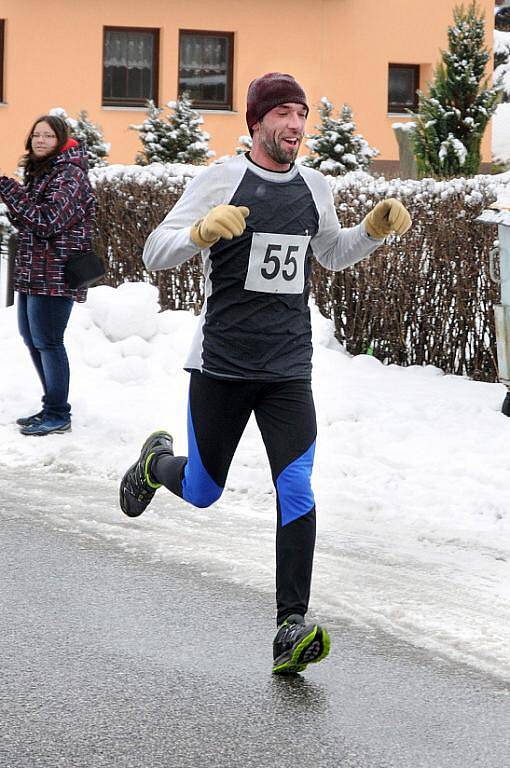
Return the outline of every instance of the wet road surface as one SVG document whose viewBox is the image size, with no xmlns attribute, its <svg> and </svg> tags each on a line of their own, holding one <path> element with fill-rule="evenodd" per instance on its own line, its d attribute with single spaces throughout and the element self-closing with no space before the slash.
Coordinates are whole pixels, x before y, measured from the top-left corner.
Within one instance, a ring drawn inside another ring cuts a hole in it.
<svg viewBox="0 0 510 768">
<path fill-rule="evenodd" d="M 193 567 L 155 561 L 44 523 L 44 509 L 24 513 L 22 501 L 14 504 L 11 498 L 0 507 L 0 765 L 4 768 L 164 768 L 277 767 L 310 768 L 505 768 L 510 764 L 510 685 L 415 649 L 383 634 L 328 622 L 334 644 L 330 658 L 295 679 L 271 678 L 272 607 L 264 594 L 219 580 Z"/>
</svg>

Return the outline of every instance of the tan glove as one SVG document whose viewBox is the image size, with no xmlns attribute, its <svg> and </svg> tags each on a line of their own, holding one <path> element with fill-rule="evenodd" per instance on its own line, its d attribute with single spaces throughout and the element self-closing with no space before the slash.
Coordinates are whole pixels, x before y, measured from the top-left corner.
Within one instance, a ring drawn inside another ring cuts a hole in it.
<svg viewBox="0 0 510 768">
<path fill-rule="evenodd" d="M 381 239 L 393 232 L 399 235 L 403 235 L 410 227 L 412 223 L 411 217 L 406 209 L 399 200 L 393 198 L 389 198 L 378 203 L 363 221 L 367 234 L 374 238 Z"/>
<path fill-rule="evenodd" d="M 190 236 L 192 241 L 201 249 L 209 248 L 213 245 L 221 238 L 230 240 L 236 236 L 240 236 L 244 231 L 246 227 L 245 219 L 249 215 L 250 211 L 247 207 L 221 204 L 211 209 L 205 217 L 196 222 L 191 228 Z"/>
</svg>

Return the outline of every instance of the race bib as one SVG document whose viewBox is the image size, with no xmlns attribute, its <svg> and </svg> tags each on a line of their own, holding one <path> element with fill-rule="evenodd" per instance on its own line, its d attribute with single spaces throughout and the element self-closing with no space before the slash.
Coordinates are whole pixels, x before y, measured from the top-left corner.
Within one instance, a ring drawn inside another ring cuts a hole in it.
<svg viewBox="0 0 510 768">
<path fill-rule="evenodd" d="M 292 235 L 261 233 L 257 232 L 253 234 L 248 267 L 244 288 L 250 291 L 273 293 L 299 294 L 304 290 L 304 275 L 305 257 L 311 237 L 302 235 Z"/>
</svg>

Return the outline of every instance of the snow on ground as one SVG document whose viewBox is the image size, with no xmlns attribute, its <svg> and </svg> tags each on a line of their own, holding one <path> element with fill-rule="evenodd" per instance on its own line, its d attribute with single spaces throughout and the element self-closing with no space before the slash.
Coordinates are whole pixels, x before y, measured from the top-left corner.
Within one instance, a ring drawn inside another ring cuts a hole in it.
<svg viewBox="0 0 510 768">
<path fill-rule="evenodd" d="M 495 160 L 499 162 L 510 163 L 510 102 L 498 104 L 493 120 L 492 147 L 492 153 Z"/>
<path fill-rule="evenodd" d="M 493 158 L 497 161 L 505 163 L 510 163 L 510 102 L 504 102 L 499 104 L 493 117 L 492 122 L 492 152 Z M 510 32 L 498 30 L 494 30 L 494 53 L 508 56 L 506 62 L 499 65 L 494 72 L 494 82 L 498 84 L 508 96 L 510 93 Z"/>
<path fill-rule="evenodd" d="M 319 431 L 314 480 L 318 511 L 318 537 L 311 610 L 313 615 L 352 620 L 389 631 L 418 645 L 510 679 L 510 420 L 499 412 L 506 390 L 502 385 L 479 383 L 448 375 L 435 368 L 385 366 L 372 356 L 348 356 L 334 339 L 332 324 L 312 308 L 314 339 L 314 384 Z M 146 434 L 158 428 L 167 428 L 174 434 L 177 453 L 186 453 L 185 423 L 188 375 L 181 369 L 197 320 L 187 312 L 159 312 L 156 289 L 146 284 L 125 284 L 116 289 L 103 286 L 90 290 L 87 304 L 75 306 L 66 338 L 72 368 L 73 433 L 39 438 L 22 437 L 13 421 L 38 409 L 39 386 L 26 351 L 17 333 L 14 308 L 0 309 L 0 339 L 3 361 L 0 377 L 0 471 L 19 472 L 21 497 L 23 477 L 54 476 L 55 483 L 100 482 L 112 491 L 101 508 L 67 504 L 46 513 L 49 524 L 108 541 L 112 545 L 197 565 L 203 570 L 267 591 L 271 610 L 274 590 L 274 493 L 262 442 L 252 420 L 236 454 L 222 499 L 211 509 L 195 510 L 162 489 L 147 512 L 135 521 L 123 517 L 115 502 L 119 478 L 136 457 Z"/>
</svg>

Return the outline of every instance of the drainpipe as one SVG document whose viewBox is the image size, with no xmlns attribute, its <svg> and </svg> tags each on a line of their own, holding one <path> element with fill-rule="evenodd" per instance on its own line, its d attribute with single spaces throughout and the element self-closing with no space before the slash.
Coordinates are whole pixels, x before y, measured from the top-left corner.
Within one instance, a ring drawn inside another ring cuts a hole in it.
<svg viewBox="0 0 510 768">
<path fill-rule="evenodd" d="M 499 246 L 491 250 L 489 266 L 491 279 L 500 285 L 500 296 L 501 303 L 494 306 L 495 318 L 498 370 L 499 381 L 505 385 L 508 390 L 501 410 L 505 415 L 510 416 L 510 210 L 501 208 L 496 204 L 485 210 L 475 221 L 484 224 L 497 224 L 498 230 Z"/>
</svg>

